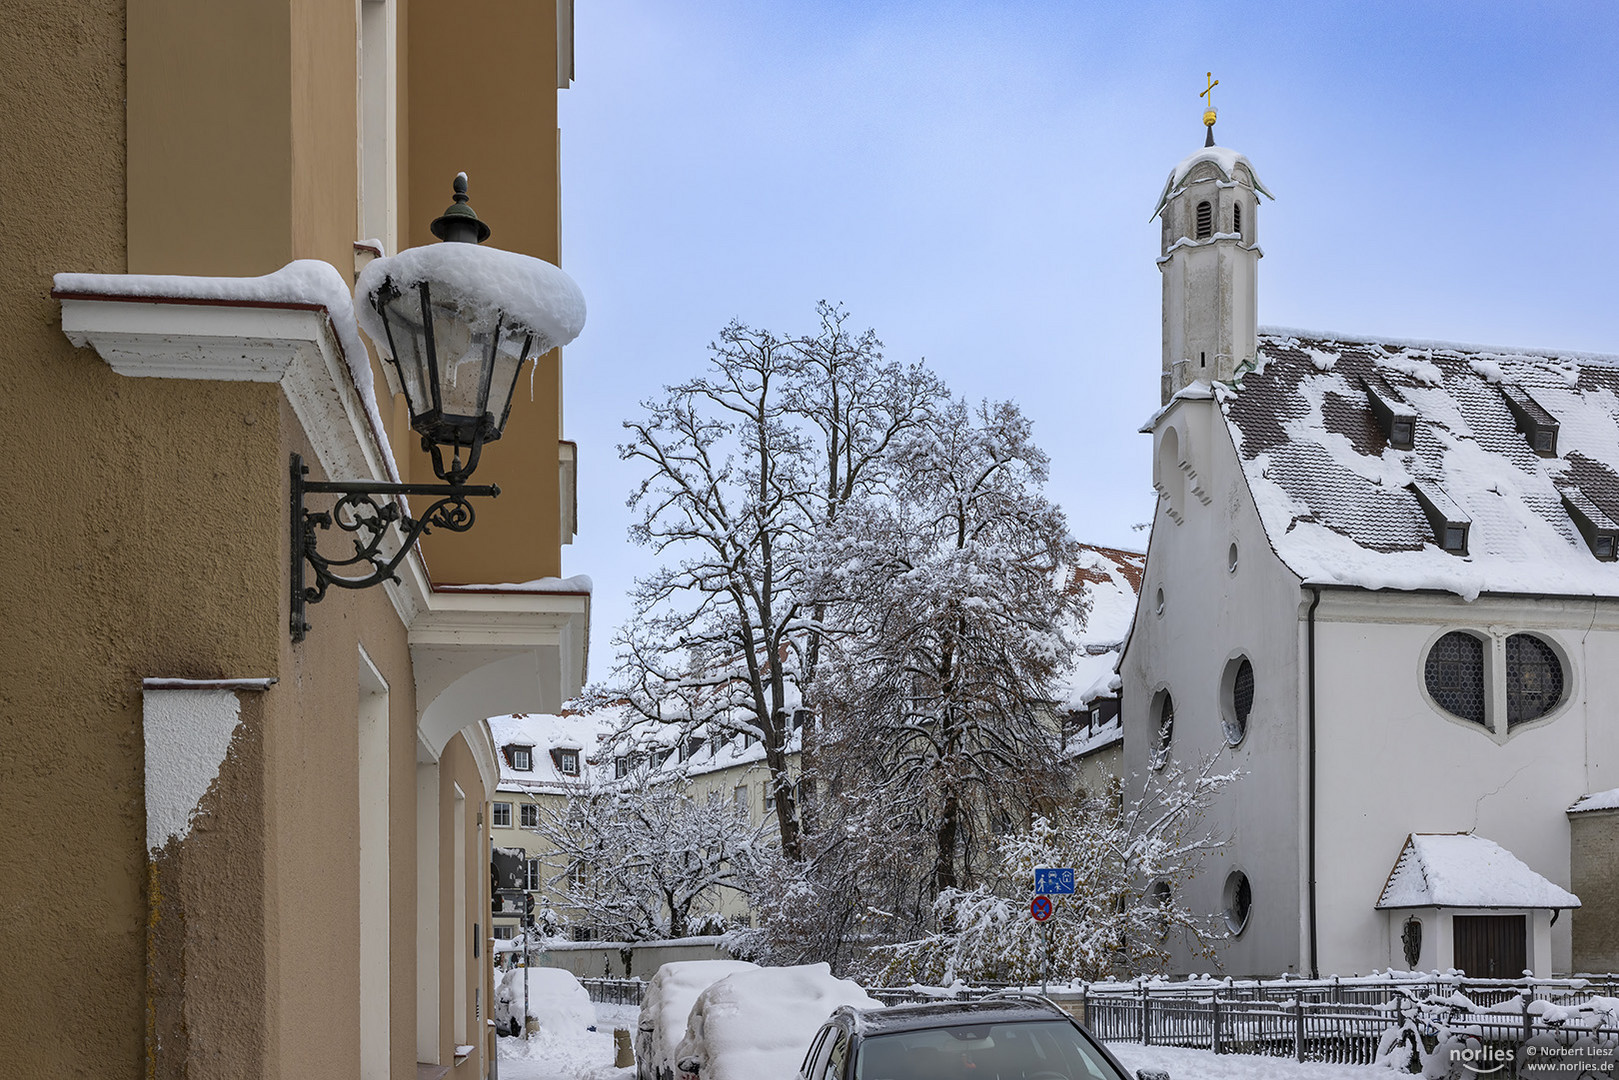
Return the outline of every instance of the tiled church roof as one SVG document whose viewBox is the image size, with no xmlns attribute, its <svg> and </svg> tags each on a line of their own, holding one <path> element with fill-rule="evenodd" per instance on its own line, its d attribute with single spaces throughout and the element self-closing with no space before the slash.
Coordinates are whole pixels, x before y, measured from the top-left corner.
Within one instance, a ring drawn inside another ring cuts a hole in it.
<svg viewBox="0 0 1619 1080">
<path fill-rule="evenodd" d="M 1355 341 L 1297 331 L 1266 330 L 1259 337 L 1259 364 L 1232 387 L 1214 388 L 1271 542 L 1280 558 L 1306 582 L 1380 588 L 1446 590 L 1470 599 L 1481 592 L 1619 596 L 1619 564 L 1598 559 L 1599 532 L 1619 522 L 1619 358 L 1557 352 L 1531 353 L 1459 345 Z M 1465 554 L 1441 548 L 1446 522 L 1465 527 Z M 1551 433 L 1556 456 L 1538 455 L 1531 441 L 1537 428 Z M 1410 449 L 1399 449 L 1395 423 L 1414 420 Z"/>
</svg>

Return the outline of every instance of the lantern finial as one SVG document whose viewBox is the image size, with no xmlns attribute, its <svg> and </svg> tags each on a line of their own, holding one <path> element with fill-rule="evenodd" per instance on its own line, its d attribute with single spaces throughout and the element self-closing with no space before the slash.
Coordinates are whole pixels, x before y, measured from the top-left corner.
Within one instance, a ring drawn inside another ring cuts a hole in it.
<svg viewBox="0 0 1619 1080">
<path fill-rule="evenodd" d="M 429 225 L 433 235 L 442 241 L 482 244 L 491 234 L 490 227 L 482 221 L 468 203 L 468 181 L 466 172 L 459 172 L 453 182 L 453 204 Z"/>
</svg>

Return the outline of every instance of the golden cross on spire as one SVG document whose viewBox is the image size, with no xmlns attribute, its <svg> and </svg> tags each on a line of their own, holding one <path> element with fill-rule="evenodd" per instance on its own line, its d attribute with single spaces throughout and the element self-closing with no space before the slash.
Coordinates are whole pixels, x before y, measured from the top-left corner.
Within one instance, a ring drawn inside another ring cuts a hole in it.
<svg viewBox="0 0 1619 1080">
<path fill-rule="evenodd" d="M 1212 100 L 1212 90 L 1214 86 L 1219 85 L 1219 80 L 1212 78 L 1212 72 L 1207 72 L 1208 84 L 1206 89 L 1198 96 L 1207 98 L 1204 121 L 1207 126 L 1213 126 L 1216 113 Z"/>
</svg>

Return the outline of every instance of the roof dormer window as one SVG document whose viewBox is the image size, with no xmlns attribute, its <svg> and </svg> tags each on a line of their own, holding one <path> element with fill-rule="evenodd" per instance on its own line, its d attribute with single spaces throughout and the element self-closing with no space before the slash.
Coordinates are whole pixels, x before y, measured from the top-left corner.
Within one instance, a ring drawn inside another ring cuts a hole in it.
<svg viewBox="0 0 1619 1080">
<path fill-rule="evenodd" d="M 520 771 L 532 771 L 532 745 L 522 746 L 513 745 L 507 747 L 508 759 L 513 770 Z"/>
<path fill-rule="evenodd" d="M 560 774 L 568 776 L 578 776 L 580 772 L 580 751 L 576 748 L 559 748 L 552 749 L 551 754 L 555 767 Z"/>
<path fill-rule="evenodd" d="M 1468 537 L 1470 529 L 1470 520 L 1461 509 L 1439 486 L 1428 481 L 1419 480 L 1408 485 L 1408 489 L 1415 495 L 1434 532 L 1435 540 L 1442 549 L 1450 553 L 1464 556 L 1468 554 Z"/>
<path fill-rule="evenodd" d="M 1203 201 L 1196 206 L 1196 218 L 1195 239 L 1205 239 L 1211 236 L 1213 215 L 1211 202 Z"/>
<path fill-rule="evenodd" d="M 1514 417 L 1518 430 L 1525 434 L 1532 450 L 1540 457 L 1557 457 L 1556 445 L 1559 422 L 1521 386 L 1506 384 L 1501 387 L 1504 400 Z"/>
<path fill-rule="evenodd" d="M 1391 448 L 1403 450 L 1413 449 L 1417 419 L 1417 413 L 1392 386 L 1378 376 L 1363 381 L 1369 404 L 1379 425 L 1389 442 Z"/>
<path fill-rule="evenodd" d="M 1615 561 L 1619 556 L 1619 524 L 1593 503 L 1583 490 L 1576 486 L 1559 486 L 1558 490 L 1566 510 L 1595 557 L 1602 561 Z"/>
</svg>

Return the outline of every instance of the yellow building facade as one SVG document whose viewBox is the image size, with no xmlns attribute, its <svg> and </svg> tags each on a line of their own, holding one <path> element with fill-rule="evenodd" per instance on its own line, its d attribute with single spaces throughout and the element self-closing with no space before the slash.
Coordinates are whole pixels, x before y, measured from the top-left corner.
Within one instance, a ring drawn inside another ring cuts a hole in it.
<svg viewBox="0 0 1619 1080">
<path fill-rule="evenodd" d="M 309 609 L 306 638 L 290 635 L 289 457 L 301 455 L 315 480 L 431 481 L 401 397 L 367 403 L 368 385 L 387 386 L 341 295 L 306 286 L 328 280 L 350 288 L 363 257 L 423 243 L 458 170 L 469 173 L 473 206 L 495 228 L 491 245 L 559 262 L 557 91 L 572 78 L 571 0 L 232 0 L 96 0 L 14 6 L 0 35 L 0 188 L 16 211 L 0 253 L 0 392 L 21 423 L 18 460 L 3 482 L 12 524 L 0 549 L 6 589 L 0 682 L 0 875 L 1 1055 L 18 1075 L 467 1078 L 492 1074 L 488 802 L 500 775 L 486 716 L 556 709 L 583 684 L 589 594 L 556 579 L 572 528 L 572 447 L 562 441 L 561 353 L 549 353 L 515 402 L 505 436 L 484 454 L 475 482 L 501 485 L 468 534 L 433 534 L 384 587 L 331 593 Z M 308 259 L 267 286 L 252 281 Z"/>
</svg>

